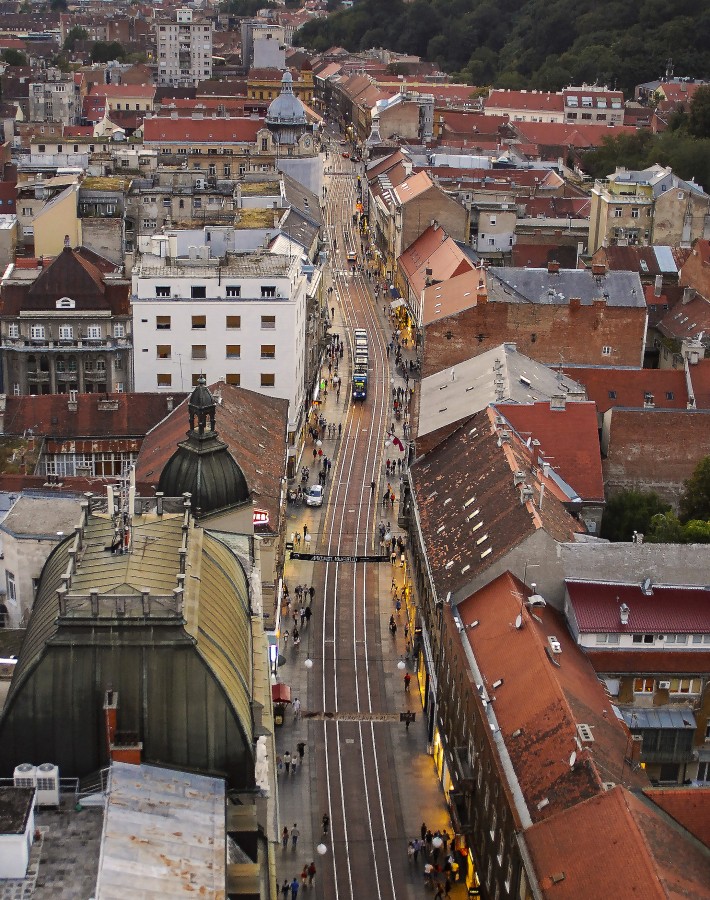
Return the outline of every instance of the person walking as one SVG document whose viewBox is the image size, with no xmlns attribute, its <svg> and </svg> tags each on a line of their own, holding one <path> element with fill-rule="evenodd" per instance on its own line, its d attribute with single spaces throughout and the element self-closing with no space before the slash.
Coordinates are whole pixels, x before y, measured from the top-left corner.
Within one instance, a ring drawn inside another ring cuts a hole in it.
<svg viewBox="0 0 710 900">
<path fill-rule="evenodd" d="M 290 774 L 291 769 L 291 765 L 292 759 L 290 751 L 285 751 L 283 759 L 285 771 L 286 775 Z"/>
<path fill-rule="evenodd" d="M 421 848 L 421 841 L 416 838 L 413 842 L 413 858 L 416 865 L 418 860 L 418 856 Z"/>
<path fill-rule="evenodd" d="M 311 603 L 312 604 L 314 599 L 315 593 L 315 589 L 313 585 L 311 585 L 308 590 L 309 595 Z"/>
<path fill-rule="evenodd" d="M 420 829 L 421 841 L 423 842 L 425 840 L 427 832 L 428 831 L 427 826 L 425 822 L 422 822 Z"/>
<path fill-rule="evenodd" d="M 317 870 L 313 861 L 312 860 L 308 867 L 308 883 L 309 887 L 313 886 Z"/>
<path fill-rule="evenodd" d="M 406 672 L 404 678 L 404 686 L 405 692 L 409 692 L 410 688 L 411 676 L 409 672 Z"/>
<path fill-rule="evenodd" d="M 370 484 L 371 496 L 374 494 L 375 486 L 375 482 L 373 479 Z"/>
<path fill-rule="evenodd" d="M 292 707 L 293 705 L 294 717 L 294 721 L 299 721 L 301 717 L 301 704 L 300 699 L 296 697 L 293 702 Z"/>
<path fill-rule="evenodd" d="M 292 850 L 295 851 L 300 833 L 296 822 L 293 827 L 290 834 L 291 834 Z"/>
<path fill-rule="evenodd" d="M 305 742 L 299 742 L 297 745 L 297 752 L 299 760 L 299 766 L 303 765 L 304 756 L 306 747 Z"/>
<path fill-rule="evenodd" d="M 286 629 L 283 634 L 284 647 L 288 646 L 289 637 L 289 633 L 288 629 Z"/>
<path fill-rule="evenodd" d="M 287 826 L 284 826 L 282 833 L 282 849 L 286 850 L 288 843 L 289 836 L 289 832 Z"/>
<path fill-rule="evenodd" d="M 296 875 L 293 879 L 290 886 L 291 890 L 292 900 L 296 900 L 299 890 L 299 884 Z"/>
<path fill-rule="evenodd" d="M 285 879 L 281 888 L 281 893 L 283 900 L 287 900 L 290 889 L 290 885 L 287 878 Z"/>
<path fill-rule="evenodd" d="M 301 873 L 301 885 L 304 889 L 306 887 L 308 879 L 308 867 L 305 863 L 303 869 Z"/>
<path fill-rule="evenodd" d="M 324 813 L 322 819 L 322 831 L 323 835 L 327 835 L 329 830 L 329 825 L 330 821 L 328 813 Z"/>
<path fill-rule="evenodd" d="M 308 529 L 307 524 L 303 524 L 303 531 L 304 541 L 308 541 Z"/>
<path fill-rule="evenodd" d="M 451 887 L 451 881 L 449 877 L 447 875 L 444 885 L 444 896 L 446 897 L 450 897 Z"/>
<path fill-rule="evenodd" d="M 306 624 L 309 624 L 312 614 L 311 606 L 309 605 L 305 607 L 305 612 Z"/>
</svg>

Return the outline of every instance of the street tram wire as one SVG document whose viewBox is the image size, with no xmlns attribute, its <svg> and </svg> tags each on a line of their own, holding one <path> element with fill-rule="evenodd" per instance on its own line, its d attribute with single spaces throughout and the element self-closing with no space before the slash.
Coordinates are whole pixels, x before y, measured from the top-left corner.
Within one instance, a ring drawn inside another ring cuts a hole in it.
<svg viewBox="0 0 710 900">
<path fill-rule="evenodd" d="M 333 258 L 334 280 L 339 293 L 341 308 L 348 333 L 353 327 L 365 325 L 373 345 L 371 365 L 375 375 L 366 408 L 371 419 L 364 456 L 364 471 L 371 474 L 360 479 L 359 496 L 348 502 L 347 495 L 354 477 L 355 463 L 362 460 L 363 408 L 353 404 L 349 408 L 344 439 L 336 463 L 337 488 L 328 509 L 329 522 L 328 553 L 333 552 L 333 544 L 341 553 L 343 540 L 353 535 L 355 546 L 349 550 L 365 552 L 371 542 L 376 500 L 369 488 L 369 480 L 378 480 L 381 452 L 380 439 L 385 429 L 389 405 L 389 382 L 384 341 L 364 278 L 356 272 L 349 279 Z M 369 652 L 368 606 L 366 593 L 367 565 L 353 565 L 350 593 L 352 598 L 352 657 L 338 653 L 338 614 L 345 612 L 340 603 L 340 563 L 326 563 L 322 653 L 323 665 L 321 689 L 324 709 L 329 708 L 326 659 L 326 633 L 332 628 L 333 708 L 338 713 L 338 664 L 352 662 L 356 712 L 373 713 L 370 666 L 382 661 L 381 656 L 371 658 Z M 396 896 L 389 846 L 374 722 L 358 721 L 357 726 L 359 735 L 364 807 L 357 810 L 357 818 L 366 813 L 372 862 L 368 869 L 374 875 L 376 898 Z M 343 257 L 356 243 L 347 210 L 355 207 L 354 179 L 345 178 L 344 190 L 332 192 L 340 197 L 340 210 L 337 201 L 329 201 L 326 208 L 327 218 L 332 220 L 328 228 L 337 233 L 338 220 L 342 226 L 339 244 Z M 350 896 L 355 900 L 343 771 L 341 722 L 337 719 L 334 724 L 338 756 L 339 807 L 343 818 L 344 847 Z M 333 830 L 337 827 L 332 815 L 334 803 L 328 749 L 328 723 L 324 722 L 326 781 L 329 813 Z M 344 527 L 347 506 L 357 506 L 358 520 L 354 533 Z M 376 840 L 373 816 L 378 807 L 384 840 Z M 340 895 L 337 873 L 336 846 L 334 842 L 333 846 L 334 890 L 337 899 Z M 371 803 L 373 788 L 368 783 L 367 765 L 374 762 L 375 803 Z M 385 865 L 381 867 L 378 860 L 383 848 L 386 858 Z M 332 627 L 328 623 L 328 600 L 332 609 Z M 363 667 L 358 645 L 364 650 Z M 336 523 L 336 509 L 340 514 Z"/>
</svg>

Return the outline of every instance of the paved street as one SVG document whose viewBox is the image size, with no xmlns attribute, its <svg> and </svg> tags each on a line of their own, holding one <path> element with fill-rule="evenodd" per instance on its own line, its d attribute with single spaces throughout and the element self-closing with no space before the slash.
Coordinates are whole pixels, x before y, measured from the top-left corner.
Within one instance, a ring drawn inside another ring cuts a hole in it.
<svg viewBox="0 0 710 900">
<path fill-rule="evenodd" d="M 393 577 L 400 594 L 405 572 L 397 563 L 344 563 L 286 560 L 285 578 L 295 610 L 295 585 L 314 585 L 313 618 L 302 631 L 300 645 L 280 643 L 286 661 L 279 671 L 279 680 L 290 685 L 302 708 L 298 720 L 290 709 L 277 735 L 277 752 L 282 759 L 286 750 L 298 758 L 297 744 L 306 743 L 303 764 L 292 774 L 281 773 L 279 795 L 281 828 L 298 826 L 298 842 L 279 851 L 277 870 L 279 885 L 292 880 L 313 860 L 316 867 L 315 888 L 306 894 L 326 898 L 415 898 L 436 892 L 423 881 L 423 853 L 416 864 L 407 859 L 407 841 L 419 836 L 422 820 L 432 830 L 453 832 L 432 758 L 426 752 L 426 737 L 416 674 L 407 652 L 405 634 L 406 608 L 397 611 L 391 595 Z M 351 224 L 356 197 L 355 171 L 328 178 L 327 221 L 330 240 L 337 234 L 338 258 L 331 273 L 336 318 L 330 330 L 344 340 L 347 349 L 338 371 L 344 383 L 339 404 L 332 390 L 319 410 L 327 421 L 342 424 L 341 438 L 323 438 L 322 452 L 333 460 L 323 508 L 289 507 L 288 532 L 302 534 L 305 523 L 311 535 L 310 551 L 325 554 L 371 554 L 380 552 L 379 522 L 390 523 L 395 537 L 400 478 L 385 478 L 383 458 L 387 431 L 392 421 L 392 373 L 385 348 L 393 329 L 383 314 L 383 300 L 374 301 L 371 283 L 362 274 L 348 275 L 344 251 L 346 240 L 360 246 Z M 366 402 L 353 406 L 349 401 L 349 339 L 354 327 L 367 328 L 370 346 L 369 392 Z M 381 498 L 389 479 L 398 500 L 383 509 Z M 399 718 L 399 713 L 410 709 L 418 715 L 408 731 Z M 313 443 L 307 440 L 302 465 L 312 462 Z M 465 887 L 455 883 L 450 896 L 465 897 Z M 404 671 L 411 673 L 410 692 L 404 690 Z M 394 614 L 398 627 L 394 637 L 388 622 Z M 328 850 L 320 857 L 315 848 L 322 840 Z M 329 819 L 326 835 L 321 828 L 324 813 Z M 337 159 L 340 170 L 353 164 Z M 388 456 L 404 456 L 390 446 Z M 313 466 L 310 483 L 318 480 Z M 293 631 L 292 620 L 281 626 Z M 402 439 L 401 422 L 395 432 Z"/>
</svg>

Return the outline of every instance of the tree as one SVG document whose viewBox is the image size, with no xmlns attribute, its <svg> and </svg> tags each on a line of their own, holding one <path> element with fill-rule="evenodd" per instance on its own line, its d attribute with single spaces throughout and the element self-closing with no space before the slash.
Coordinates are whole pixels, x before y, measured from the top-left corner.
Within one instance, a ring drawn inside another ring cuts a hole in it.
<svg viewBox="0 0 710 900">
<path fill-rule="evenodd" d="M 78 26 L 74 26 L 68 31 L 63 48 L 70 52 L 74 50 L 75 46 L 78 41 L 86 41 L 89 37 L 89 33 L 85 28 Z"/>
<path fill-rule="evenodd" d="M 125 58 L 125 51 L 121 44 L 117 41 L 109 42 L 98 41 L 93 44 L 91 51 L 91 58 L 93 62 L 108 62 Z"/>
<path fill-rule="evenodd" d="M 51 0 L 50 7 L 52 11 L 68 11 L 68 0 Z"/>
<path fill-rule="evenodd" d="M 680 500 L 680 520 L 685 523 L 691 520 L 700 520 L 705 521 L 710 520 L 710 456 L 705 456 L 697 465 L 692 475 L 684 484 L 684 491 Z"/>
<path fill-rule="evenodd" d="M 690 104 L 688 120 L 688 132 L 695 137 L 706 138 L 710 137 L 710 86 L 699 86 Z"/>
<path fill-rule="evenodd" d="M 653 518 L 659 514 L 666 514 L 670 512 L 670 504 L 665 503 L 656 493 L 632 490 L 625 490 L 614 495 L 607 501 L 602 520 L 600 536 L 614 542 L 622 541 L 626 542 L 632 540 L 634 532 L 645 534 L 649 531 Z"/>
<path fill-rule="evenodd" d="M 12 48 L 8 48 L 2 52 L 1 57 L 4 62 L 11 66 L 27 66 L 27 59 L 24 53 Z"/>
</svg>

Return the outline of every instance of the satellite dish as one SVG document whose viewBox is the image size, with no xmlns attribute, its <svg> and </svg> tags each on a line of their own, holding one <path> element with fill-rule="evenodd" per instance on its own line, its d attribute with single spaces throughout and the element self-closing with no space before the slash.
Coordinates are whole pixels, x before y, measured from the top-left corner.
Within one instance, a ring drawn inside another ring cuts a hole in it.
<svg viewBox="0 0 710 900">
<path fill-rule="evenodd" d="M 574 767 L 576 761 L 577 755 L 576 751 L 573 751 L 570 756 L 569 759 L 569 764 L 570 768 Z"/>
<path fill-rule="evenodd" d="M 519 613 L 515 621 L 515 628 L 517 629 L 521 629 L 522 627 L 522 614 Z"/>
</svg>

